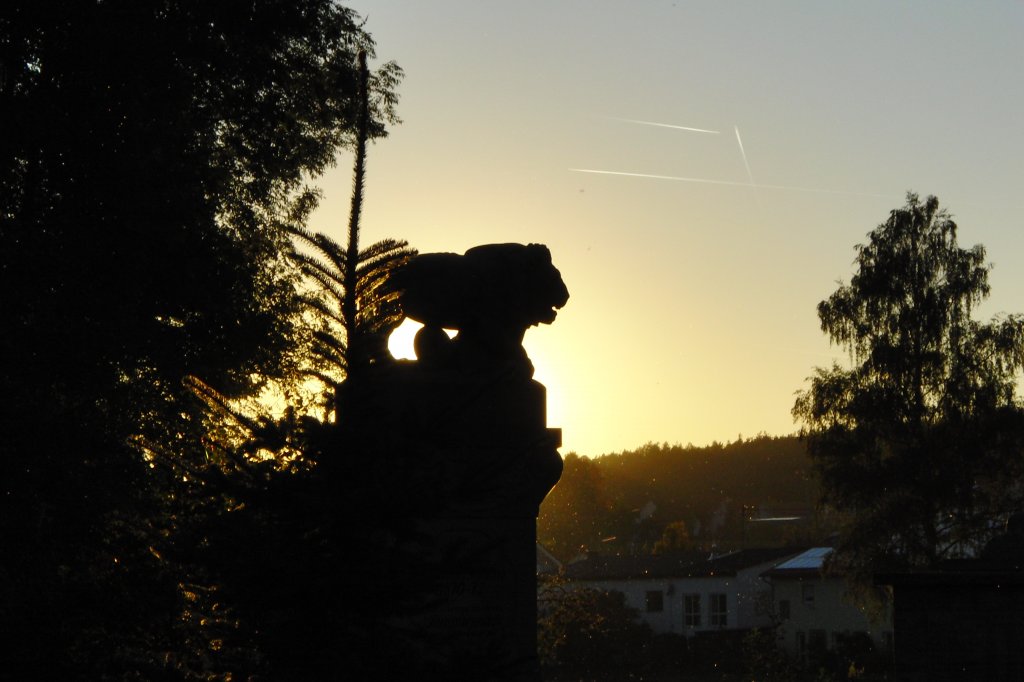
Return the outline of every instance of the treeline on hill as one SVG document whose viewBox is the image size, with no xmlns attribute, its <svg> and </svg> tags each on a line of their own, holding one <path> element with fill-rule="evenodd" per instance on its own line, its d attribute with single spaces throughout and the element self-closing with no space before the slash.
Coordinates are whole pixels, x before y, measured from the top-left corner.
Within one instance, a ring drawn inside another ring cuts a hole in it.
<svg viewBox="0 0 1024 682">
<path fill-rule="evenodd" d="M 591 459 L 568 453 L 562 478 L 541 506 L 538 522 L 538 540 L 561 560 L 569 560 L 583 551 L 639 554 L 690 548 L 721 551 L 748 546 L 822 543 L 834 530 L 834 522 L 817 508 L 819 490 L 804 443 L 795 436 L 775 437 L 760 435 L 754 438 L 700 447 L 649 443 L 640 448 Z"/>
</svg>

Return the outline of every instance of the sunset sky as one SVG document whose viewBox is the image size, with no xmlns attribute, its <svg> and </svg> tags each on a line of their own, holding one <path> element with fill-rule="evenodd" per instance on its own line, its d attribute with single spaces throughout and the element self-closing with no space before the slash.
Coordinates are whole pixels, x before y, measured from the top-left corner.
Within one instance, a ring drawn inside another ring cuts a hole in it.
<svg viewBox="0 0 1024 682">
<path fill-rule="evenodd" d="M 563 428 L 563 451 L 594 456 L 656 442 L 705 444 L 764 432 L 780 436 L 796 430 L 789 411 L 812 368 L 846 357 L 820 331 L 814 307 L 851 275 L 854 246 L 903 202 L 906 190 L 937 195 L 960 224 L 960 245 L 985 244 L 992 265 L 992 296 L 978 317 L 1024 311 L 1024 2 L 776 2 L 608 1 L 362 0 L 344 3 L 365 17 L 381 61 L 396 60 L 407 74 L 399 88 L 401 125 L 369 150 L 362 244 L 388 237 L 405 239 L 421 251 L 455 251 L 492 242 L 547 243 L 572 297 L 553 325 L 529 330 L 526 346 L 549 395 L 549 426 Z M 342 241 L 351 184 L 351 158 L 343 155 L 337 169 L 322 178 L 325 199 L 310 225 Z"/>
</svg>

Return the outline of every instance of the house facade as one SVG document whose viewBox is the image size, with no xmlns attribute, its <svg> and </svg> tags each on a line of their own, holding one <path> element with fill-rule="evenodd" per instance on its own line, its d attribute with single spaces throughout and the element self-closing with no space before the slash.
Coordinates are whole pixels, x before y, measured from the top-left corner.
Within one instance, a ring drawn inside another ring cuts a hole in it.
<svg viewBox="0 0 1024 682">
<path fill-rule="evenodd" d="M 880 622 L 875 622 L 860 608 L 845 599 L 846 584 L 841 576 L 823 573 L 824 563 L 832 550 L 827 547 L 818 547 L 806 551 L 765 571 L 763 576 L 771 585 L 771 618 L 777 622 L 780 647 L 789 654 L 803 658 L 833 650 L 852 637 L 869 637 L 877 652 L 892 652 L 893 632 L 891 614 L 886 613 Z"/>
<path fill-rule="evenodd" d="M 711 558 L 696 553 L 680 553 L 643 557 L 595 556 L 565 566 L 565 576 L 573 585 L 624 593 L 627 605 L 635 609 L 655 633 L 672 633 L 690 637 L 703 633 L 771 626 L 770 614 L 765 607 L 770 599 L 770 586 L 760 577 L 764 572 L 796 553 L 793 549 L 749 549 Z"/>
</svg>

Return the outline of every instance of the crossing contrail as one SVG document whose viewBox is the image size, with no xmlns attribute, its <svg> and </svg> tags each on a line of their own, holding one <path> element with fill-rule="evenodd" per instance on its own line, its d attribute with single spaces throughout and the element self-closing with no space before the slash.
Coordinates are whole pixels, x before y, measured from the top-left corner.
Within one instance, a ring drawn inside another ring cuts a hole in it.
<svg viewBox="0 0 1024 682">
<path fill-rule="evenodd" d="M 752 173 L 743 145 L 738 126 L 733 125 L 736 138 L 741 154 L 751 187 L 755 188 L 754 191 L 755 197 L 759 210 L 763 211 Z"/>
<path fill-rule="evenodd" d="M 746 171 L 751 185 L 755 185 L 751 170 L 743 145 L 738 126 L 734 126 L 735 135 L 737 140 Z"/>
<path fill-rule="evenodd" d="M 755 184 L 751 182 L 742 182 L 674 176 L 594 169 L 568 168 L 570 172 L 643 178 L 684 182 L 756 188 L 835 194 L 877 197 L 885 197 L 890 196 L 885 194 L 805 187 L 767 184 Z"/>
<path fill-rule="evenodd" d="M 720 131 L 705 129 L 655 122 L 641 120 L 612 117 L 605 117 L 605 118 L 625 122 L 681 130 L 700 133 L 715 134 L 719 134 Z"/>
</svg>

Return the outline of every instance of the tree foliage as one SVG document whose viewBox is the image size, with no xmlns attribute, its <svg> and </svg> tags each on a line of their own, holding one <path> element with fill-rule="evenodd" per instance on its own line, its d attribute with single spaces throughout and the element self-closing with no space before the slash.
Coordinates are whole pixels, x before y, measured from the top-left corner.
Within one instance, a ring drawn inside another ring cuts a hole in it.
<svg viewBox="0 0 1024 682">
<path fill-rule="evenodd" d="M 642 553 L 651 552 L 672 522 L 684 523 L 692 546 L 706 550 L 739 548 L 746 541 L 747 546 L 776 546 L 790 542 L 820 542 L 833 531 L 832 520 L 814 508 L 819 494 L 805 446 L 796 436 L 774 437 L 763 435 L 725 444 L 715 443 L 707 446 L 648 444 L 639 448 L 589 459 L 568 453 L 562 477 L 540 507 L 537 539 L 562 560 L 571 560 L 583 546 L 592 551 Z M 757 508 L 759 515 L 797 517 L 784 523 L 745 523 L 743 509 Z"/>
<path fill-rule="evenodd" d="M 198 382 L 228 401 L 256 396 L 268 380 L 297 377 L 295 272 L 286 259 L 288 227 L 301 227 L 317 199 L 304 182 L 332 164 L 338 147 L 350 144 L 359 109 L 357 52 L 374 48 L 354 13 L 327 0 L 273 0 L 210 2 L 195 0 L 92 0 L 69 2 L 13 0 L 0 7 L 0 312 L 5 331 L 0 337 L 0 390 L 11 399 L 2 416 L 0 530 L 5 549 L 0 565 L 0 615 L 8 645 L 20 653 L 5 673 L 21 679 L 209 678 L 251 654 L 208 569 L 200 565 L 198 547 L 206 547 L 210 537 L 185 522 L 201 512 L 215 517 L 239 502 L 226 482 L 196 499 L 194 485 L 212 460 L 239 472 L 252 462 L 232 462 L 232 449 L 211 447 L 213 423 L 192 389 Z M 368 135 L 380 136 L 393 115 L 398 67 L 387 65 L 369 77 Z M 274 464 L 266 462 L 245 474 L 258 482 Z"/>
<path fill-rule="evenodd" d="M 614 508 L 598 463 L 570 452 L 564 458 L 563 471 L 560 480 L 542 503 L 537 526 L 538 540 L 551 551 L 565 560 L 571 559 L 585 549 L 596 550 L 604 539 L 617 535 L 620 515 Z"/>
<path fill-rule="evenodd" d="M 313 248 L 313 253 L 296 250 L 293 255 L 305 275 L 316 285 L 302 297 L 307 311 L 317 320 L 313 331 L 311 365 L 305 371 L 330 386 L 336 385 L 353 367 L 363 364 L 368 365 L 380 359 L 387 351 L 386 343 L 390 334 L 403 318 L 396 291 L 388 287 L 389 276 L 415 253 L 405 241 L 386 239 L 358 252 L 352 289 L 346 286 L 345 273 L 349 269 L 347 249 L 326 235 L 295 227 L 291 232 L 298 240 Z M 347 320 L 342 311 L 350 298 L 353 302 L 353 317 Z"/>
<path fill-rule="evenodd" d="M 346 248 L 323 233 L 313 233 L 298 225 L 288 226 L 289 235 L 308 249 L 294 248 L 286 253 L 302 272 L 300 326 L 308 332 L 310 356 L 299 369 L 299 376 L 319 378 L 327 408 L 319 419 L 305 406 L 291 402 L 282 418 L 248 414 L 210 387 L 195 381 L 193 386 L 212 412 L 237 425 L 240 438 L 211 441 L 224 455 L 219 460 L 239 465 L 226 471 L 221 462 L 210 462 L 201 476 L 232 497 L 233 503 L 213 514 L 197 514 L 201 533 L 207 538 L 203 564 L 211 569 L 220 598 L 233 605 L 238 615 L 234 633 L 249 640 L 248 651 L 259 655 L 255 663 L 243 662 L 232 668 L 232 675 L 257 669 L 275 679 L 320 679 L 335 676 L 339 670 L 363 679 L 388 679 L 396 667 L 373 654 L 386 641 L 408 674 L 418 674 L 425 644 L 387 619 L 397 611 L 415 610 L 411 594 L 383 599 L 366 588 L 382 565 L 399 565 L 424 579 L 432 568 L 413 552 L 388 545 L 394 533 L 377 519 L 351 525 L 337 522 L 363 513 L 368 506 L 379 506 L 383 492 L 372 482 L 382 480 L 381 461 L 367 454 L 368 445 L 344 437 L 338 417 L 342 409 L 348 419 L 355 405 L 339 403 L 340 381 L 351 381 L 372 365 L 393 363 L 386 346 L 388 336 L 401 319 L 397 293 L 389 284 L 391 274 L 415 253 L 405 242 L 387 240 L 359 249 L 359 226 L 364 189 L 371 95 L 365 52 L 359 52 L 359 114 L 355 131 L 354 185 Z M 359 561 L 350 560 L 354 547 L 360 548 Z M 258 452 L 274 454 L 269 460 L 255 457 Z M 431 641 L 426 648 L 436 650 L 439 642 Z"/>
<path fill-rule="evenodd" d="M 1017 374 L 1024 361 L 1024 319 L 1011 315 L 982 324 L 971 318 L 973 308 L 990 293 L 984 247 L 959 248 L 956 223 L 934 196 L 923 200 L 911 193 L 905 206 L 892 211 L 888 219 L 868 235 L 868 243 L 857 246 L 856 274 L 817 307 L 823 332 L 850 353 L 851 365 L 817 369 L 793 407 L 822 483 L 823 501 L 849 516 L 835 559 L 858 576 L 885 566 L 931 565 L 943 558 L 971 554 L 989 538 L 1001 520 L 1020 502 L 1019 492 L 1021 419 L 1015 394 Z"/>
<path fill-rule="evenodd" d="M 684 521 L 674 521 L 666 525 L 659 540 L 653 546 L 651 552 L 654 554 L 659 554 L 693 549 L 693 543 L 691 539 L 686 525 Z"/>
<path fill-rule="evenodd" d="M 639 613 L 626 604 L 625 595 L 620 592 L 599 590 L 572 586 L 556 578 L 546 578 L 542 586 L 539 600 L 538 651 L 542 664 L 547 672 L 578 679 L 582 676 L 600 679 L 641 672 L 651 665 L 649 650 L 653 642 L 653 635 L 649 626 L 639 620 Z"/>
</svg>

